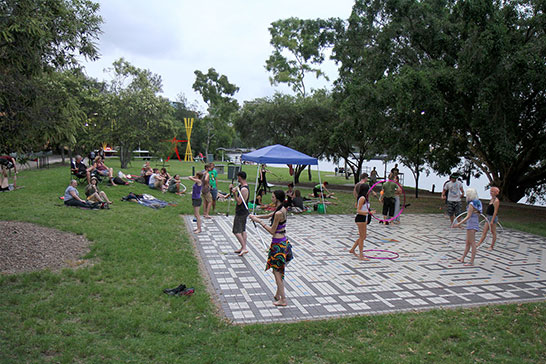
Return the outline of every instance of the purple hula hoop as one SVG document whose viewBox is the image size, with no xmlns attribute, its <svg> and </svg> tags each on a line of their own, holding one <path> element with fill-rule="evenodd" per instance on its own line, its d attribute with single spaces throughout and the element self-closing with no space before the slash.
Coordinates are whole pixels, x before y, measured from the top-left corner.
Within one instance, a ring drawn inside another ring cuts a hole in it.
<svg viewBox="0 0 546 364">
<path fill-rule="evenodd" d="M 376 257 L 372 256 L 364 255 L 366 258 L 375 259 L 383 259 L 390 260 L 397 259 L 399 256 L 399 254 L 395 252 L 387 250 L 371 249 L 367 249 L 369 250 L 364 250 L 364 252 L 369 252 L 373 251 L 378 252 L 384 252 L 395 255 L 392 257 Z"/>
</svg>

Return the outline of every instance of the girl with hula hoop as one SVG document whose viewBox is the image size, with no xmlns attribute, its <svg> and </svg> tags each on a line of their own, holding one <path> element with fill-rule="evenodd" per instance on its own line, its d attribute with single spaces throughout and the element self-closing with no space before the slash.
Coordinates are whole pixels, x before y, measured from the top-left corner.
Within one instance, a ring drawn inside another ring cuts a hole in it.
<svg viewBox="0 0 546 364">
<path fill-rule="evenodd" d="M 459 262 L 464 263 L 464 260 L 470 249 L 472 249 L 470 262 L 463 265 L 467 266 L 473 266 L 477 248 L 475 238 L 476 233 L 479 229 L 479 217 L 482 211 L 482 206 L 481 202 L 478 198 L 476 190 L 470 187 L 466 192 L 466 200 L 468 204 L 467 215 L 463 220 L 453 225 L 454 228 L 458 228 L 464 223 L 468 221 L 466 228 L 467 229 L 465 250 L 461 258 L 458 259 Z"/>
<path fill-rule="evenodd" d="M 285 193 L 281 190 L 275 190 L 272 195 L 272 201 L 276 207 L 275 211 L 266 215 L 251 215 L 250 219 L 262 225 L 262 227 L 272 235 L 272 240 L 269 251 L 266 266 L 266 270 L 272 267 L 277 289 L 274 298 L 275 300 L 273 305 L 278 306 L 287 306 L 284 284 L 284 274 L 286 265 L 292 260 L 293 256 L 292 251 L 292 247 L 286 236 L 286 227 L 287 211 L 283 203 L 285 199 Z M 271 225 L 267 226 L 261 219 L 266 219 L 271 217 Z"/>
<path fill-rule="evenodd" d="M 500 204 L 500 202 L 497 196 L 500 192 L 499 188 L 495 187 L 491 187 L 490 191 L 491 199 L 486 211 L 486 216 L 489 223 L 485 225 L 482 236 L 479 241 L 477 245 L 478 247 L 482 244 L 486 237 L 490 225 L 491 229 L 492 239 L 491 244 L 488 250 L 493 250 L 496 241 L 497 235 L 498 211 Z"/>
<path fill-rule="evenodd" d="M 367 236 L 367 226 L 371 220 L 371 214 L 375 213 L 375 211 L 370 211 L 370 207 L 367 198 L 369 187 L 368 183 L 362 183 L 359 187 L 358 195 L 357 208 L 357 213 L 355 217 L 355 222 L 358 228 L 359 236 L 352 247 L 349 251 L 351 254 L 355 254 L 357 245 L 360 251 L 359 256 L 359 260 L 370 260 L 364 256 L 363 243 Z"/>
</svg>

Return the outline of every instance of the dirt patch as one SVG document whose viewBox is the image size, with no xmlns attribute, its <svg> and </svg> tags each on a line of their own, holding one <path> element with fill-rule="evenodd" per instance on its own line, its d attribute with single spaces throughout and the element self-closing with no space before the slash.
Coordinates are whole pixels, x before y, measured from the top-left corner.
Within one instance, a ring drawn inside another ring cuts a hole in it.
<svg viewBox="0 0 546 364">
<path fill-rule="evenodd" d="M 64 268 L 84 265 L 89 262 L 80 258 L 88 253 L 91 242 L 83 236 L 44 227 L 30 223 L 13 221 L 0 221 L 0 274 L 12 274 L 42 270 L 48 268 L 55 271 Z"/>
</svg>

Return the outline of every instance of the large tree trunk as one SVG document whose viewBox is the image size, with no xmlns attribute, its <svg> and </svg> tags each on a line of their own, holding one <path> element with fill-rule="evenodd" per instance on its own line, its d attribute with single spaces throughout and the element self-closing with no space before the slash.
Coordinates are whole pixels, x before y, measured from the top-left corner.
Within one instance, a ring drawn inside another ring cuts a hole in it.
<svg viewBox="0 0 546 364">
<path fill-rule="evenodd" d="M 127 168 L 129 163 L 130 163 L 132 154 L 132 148 L 131 146 L 126 144 L 122 144 L 120 148 L 120 157 L 121 169 L 123 169 Z"/>
<path fill-rule="evenodd" d="M 294 170 L 294 182 L 295 184 L 299 184 L 300 183 L 299 179 L 302 172 L 304 171 L 307 166 L 308 165 L 296 165 L 296 167 Z"/>
</svg>

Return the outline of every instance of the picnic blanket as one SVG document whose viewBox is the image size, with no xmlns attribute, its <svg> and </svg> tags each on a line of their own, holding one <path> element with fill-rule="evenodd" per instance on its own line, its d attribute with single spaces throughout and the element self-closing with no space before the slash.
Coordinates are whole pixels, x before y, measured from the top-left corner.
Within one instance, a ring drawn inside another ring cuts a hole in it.
<svg viewBox="0 0 546 364">
<path fill-rule="evenodd" d="M 135 194 L 131 192 L 120 200 L 125 201 L 131 201 L 136 202 L 144 206 L 150 207 L 156 209 L 163 208 L 167 206 L 176 206 L 176 204 L 171 203 L 158 199 L 151 195 L 147 194 Z"/>
</svg>

